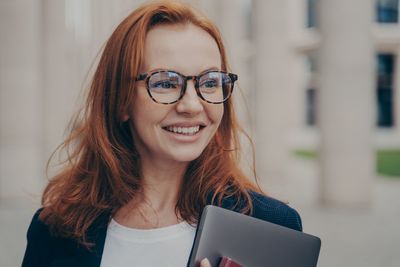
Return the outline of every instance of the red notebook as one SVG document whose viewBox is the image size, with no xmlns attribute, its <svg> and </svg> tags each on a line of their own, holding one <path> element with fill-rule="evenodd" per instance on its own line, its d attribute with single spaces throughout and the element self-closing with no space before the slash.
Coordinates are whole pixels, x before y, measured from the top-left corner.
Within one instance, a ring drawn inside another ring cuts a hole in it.
<svg viewBox="0 0 400 267">
<path fill-rule="evenodd" d="M 221 261 L 219 265 L 219 267 L 244 267 L 244 266 L 236 262 L 230 258 L 228 257 L 222 257 Z"/>
</svg>

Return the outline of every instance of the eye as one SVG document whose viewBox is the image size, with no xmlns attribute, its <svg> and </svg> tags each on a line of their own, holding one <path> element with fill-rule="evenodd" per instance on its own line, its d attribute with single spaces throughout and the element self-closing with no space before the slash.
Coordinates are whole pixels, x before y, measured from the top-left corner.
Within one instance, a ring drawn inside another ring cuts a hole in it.
<svg viewBox="0 0 400 267">
<path fill-rule="evenodd" d="M 177 86 L 176 81 L 175 83 L 169 80 L 161 80 L 163 81 L 158 81 L 151 84 L 150 87 L 156 89 L 175 89 Z"/>
<path fill-rule="evenodd" d="M 205 81 L 200 84 L 200 87 L 209 88 L 213 88 L 219 86 L 219 81 L 216 79 L 209 79 Z"/>
</svg>

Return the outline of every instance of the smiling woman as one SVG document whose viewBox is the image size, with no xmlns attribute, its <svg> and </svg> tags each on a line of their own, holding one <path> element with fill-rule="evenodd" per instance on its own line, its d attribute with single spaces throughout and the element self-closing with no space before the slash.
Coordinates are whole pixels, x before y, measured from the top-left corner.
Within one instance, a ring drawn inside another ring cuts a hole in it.
<svg viewBox="0 0 400 267">
<path fill-rule="evenodd" d="M 301 231 L 301 221 L 298 213 L 285 204 L 264 195 L 243 173 L 239 167 L 240 146 L 238 140 L 239 127 L 234 112 L 232 94 L 237 75 L 229 72 L 225 49 L 219 32 L 212 22 L 190 7 L 175 1 L 163 1 L 142 6 L 129 15 L 116 29 L 107 42 L 92 81 L 84 112 L 75 123 L 76 127 L 64 143 L 64 148 L 71 148 L 72 152 L 64 169 L 51 180 L 44 191 L 42 201 L 43 208 L 36 213 L 28 230 L 28 241 L 23 266 L 137 266 L 186 266 L 192 247 L 199 217 L 206 204 L 216 205 Z"/>
<path fill-rule="evenodd" d="M 124 119 L 131 118 L 131 131 L 136 134 L 136 147 L 141 156 L 142 164 L 149 166 L 159 166 L 151 170 L 163 170 L 175 165 L 177 169 L 186 169 L 189 162 L 198 158 L 214 136 L 220 124 L 224 111 L 224 106 L 220 104 L 213 104 L 205 103 L 197 94 L 196 90 L 198 82 L 188 81 L 183 78 L 175 78 L 182 75 L 176 74 L 152 78 L 151 75 L 148 84 L 148 88 L 154 98 L 161 99 L 160 95 L 176 94 L 173 91 L 179 91 L 171 105 L 161 105 L 150 98 L 146 91 L 144 83 L 137 83 L 137 94 L 128 113 Z M 214 69 L 220 70 L 222 66 L 219 49 L 217 43 L 206 31 L 192 24 L 180 24 L 170 25 L 166 24 L 155 27 L 148 32 L 145 40 L 144 61 L 139 73 L 151 73 L 157 70 L 172 70 L 189 75 L 205 73 L 207 81 L 217 80 L 207 70 Z M 161 94 L 159 80 L 163 82 Z M 222 85 L 215 89 L 222 92 Z M 171 38 L 180 42 L 170 42 Z M 181 93 L 184 87 L 186 92 Z M 167 90 L 173 92 L 168 94 Z"/>
</svg>

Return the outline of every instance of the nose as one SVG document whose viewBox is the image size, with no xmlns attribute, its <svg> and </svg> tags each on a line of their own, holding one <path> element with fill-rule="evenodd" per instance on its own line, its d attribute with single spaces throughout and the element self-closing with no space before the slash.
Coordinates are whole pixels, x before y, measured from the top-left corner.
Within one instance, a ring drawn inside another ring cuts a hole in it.
<svg viewBox="0 0 400 267">
<path fill-rule="evenodd" d="M 185 93 L 181 99 L 177 102 L 176 109 L 178 113 L 184 113 L 192 116 L 197 114 L 203 111 L 203 104 L 201 100 L 197 94 L 196 90 L 194 86 L 194 81 L 190 79 L 187 83 L 187 85 Z"/>
</svg>

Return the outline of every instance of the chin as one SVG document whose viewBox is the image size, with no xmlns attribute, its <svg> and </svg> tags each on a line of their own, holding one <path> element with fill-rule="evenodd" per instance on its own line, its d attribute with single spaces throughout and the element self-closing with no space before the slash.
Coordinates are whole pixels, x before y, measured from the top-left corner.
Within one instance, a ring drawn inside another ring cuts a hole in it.
<svg viewBox="0 0 400 267">
<path fill-rule="evenodd" d="M 174 160 L 178 162 L 190 162 L 196 159 L 201 155 L 202 151 L 196 151 L 192 150 L 190 151 L 183 151 L 180 153 L 174 153 L 174 155 L 171 155 Z"/>
</svg>

